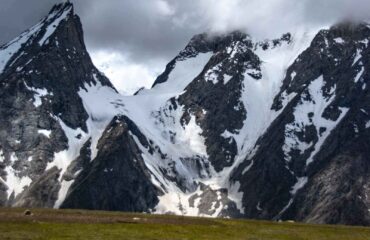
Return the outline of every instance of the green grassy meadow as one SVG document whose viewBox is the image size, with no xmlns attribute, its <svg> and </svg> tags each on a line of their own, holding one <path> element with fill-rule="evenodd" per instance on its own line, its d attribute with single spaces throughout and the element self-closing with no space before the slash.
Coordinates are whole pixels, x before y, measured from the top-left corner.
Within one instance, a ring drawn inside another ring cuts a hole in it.
<svg viewBox="0 0 370 240">
<path fill-rule="evenodd" d="M 99 239 L 103 240 L 118 239 L 166 239 L 170 240 L 181 239 L 193 239 L 224 240 L 228 239 L 243 240 L 355 240 L 370 240 L 370 228 L 326 225 L 314 225 L 284 222 L 282 223 L 262 221 L 200 218 L 193 218 L 177 216 L 156 215 L 134 214 L 130 213 L 69 210 L 31 209 L 33 216 L 24 216 L 24 209 L 0 209 L 0 240 L 12 239 L 45 239 L 49 240 L 56 239 L 85 239 L 92 240 Z"/>
</svg>

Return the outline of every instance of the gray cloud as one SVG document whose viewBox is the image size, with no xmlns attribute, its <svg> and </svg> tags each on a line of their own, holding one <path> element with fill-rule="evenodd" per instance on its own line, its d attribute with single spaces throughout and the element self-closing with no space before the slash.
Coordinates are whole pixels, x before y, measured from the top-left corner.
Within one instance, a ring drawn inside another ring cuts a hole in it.
<svg viewBox="0 0 370 240">
<path fill-rule="evenodd" d="M 264 1 L 256 0 L 184 0 L 92 0 L 86 1 L 74 0 L 75 7 L 83 22 L 88 46 L 92 49 L 109 49 L 122 52 L 135 61 L 145 61 L 172 57 L 181 49 L 194 34 L 209 30 L 217 32 L 238 29 L 244 29 L 259 37 L 269 37 L 283 33 L 300 24 L 330 24 L 345 18 L 365 19 L 369 18 L 370 8 L 370 2 L 366 0 L 268 0 Z M 1 0 L 0 19 L 0 42 L 4 42 L 17 34 L 31 25 L 43 16 L 57 0 Z"/>
<path fill-rule="evenodd" d="M 267 38 L 276 37 L 288 31 L 294 31 L 295 28 L 305 26 L 319 26 L 330 25 L 343 19 L 361 20 L 370 19 L 370 0 L 226 0 L 87 0 L 71 0 L 75 3 L 76 12 L 80 15 L 84 28 L 88 49 L 96 56 L 103 56 L 94 52 L 109 52 L 121 55 L 119 62 L 122 62 L 131 66 L 141 66 L 134 71 L 139 74 L 141 68 L 147 71 L 145 76 L 154 75 L 173 57 L 182 49 L 193 35 L 204 31 L 215 32 L 225 32 L 238 29 L 247 31 L 257 38 Z M 55 0 L 0 0 L 1 4 L 0 13 L 0 43 L 7 41 L 32 25 L 45 15 L 54 3 L 61 1 Z M 129 81 L 140 81 L 141 75 L 136 78 Z M 132 72 L 123 76 L 133 76 Z M 102 59 L 98 59 L 102 65 Z"/>
<path fill-rule="evenodd" d="M 33 25 L 41 18 L 47 14 L 53 5 L 59 1 L 45 0 L 30 0 L 26 1 L 22 0 L 0 0 L 0 39 L 0 43 L 4 43 L 18 36 L 19 34 Z"/>
</svg>

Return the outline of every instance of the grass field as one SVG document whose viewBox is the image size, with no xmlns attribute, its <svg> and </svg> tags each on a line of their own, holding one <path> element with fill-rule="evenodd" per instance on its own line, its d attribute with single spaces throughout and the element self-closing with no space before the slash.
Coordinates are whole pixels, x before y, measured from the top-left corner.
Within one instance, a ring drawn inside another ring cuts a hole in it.
<svg viewBox="0 0 370 240">
<path fill-rule="evenodd" d="M 104 240 L 115 239 L 133 239 L 137 240 L 144 239 L 203 239 L 216 240 L 220 239 L 255 240 L 309 240 L 370 240 L 370 228 L 358 227 L 315 225 L 292 223 L 281 223 L 261 221 L 216 219 L 202 218 L 193 218 L 174 216 L 165 216 L 109 212 L 69 210 L 32 209 L 33 216 L 23 216 L 24 209 L 0 209 L 0 240 L 13 239 L 86 239 L 91 240 L 100 239 Z"/>
</svg>

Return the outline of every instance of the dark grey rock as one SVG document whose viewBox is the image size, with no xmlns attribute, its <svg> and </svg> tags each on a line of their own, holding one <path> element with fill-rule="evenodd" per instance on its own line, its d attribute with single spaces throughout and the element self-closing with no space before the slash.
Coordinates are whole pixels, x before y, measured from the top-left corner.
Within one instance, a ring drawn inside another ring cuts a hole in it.
<svg viewBox="0 0 370 240">
<path fill-rule="evenodd" d="M 97 157 L 87 166 L 80 173 L 71 187 L 67 197 L 61 208 L 76 208 L 106 210 L 134 211 L 143 212 L 147 212 L 154 208 L 158 202 L 157 196 L 162 192 L 154 186 L 150 180 L 150 175 L 141 156 L 141 152 L 132 136 L 130 132 L 140 139 L 140 134 L 137 134 L 138 129 L 132 126 L 133 123 L 127 118 L 123 116 L 117 116 L 111 122 L 100 139 L 97 147 L 99 151 Z"/>
</svg>

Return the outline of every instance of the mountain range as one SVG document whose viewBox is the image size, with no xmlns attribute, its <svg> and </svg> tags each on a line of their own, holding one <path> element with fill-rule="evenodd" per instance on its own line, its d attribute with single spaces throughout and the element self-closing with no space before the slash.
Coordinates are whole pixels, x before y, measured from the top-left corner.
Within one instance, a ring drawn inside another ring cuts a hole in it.
<svg viewBox="0 0 370 240">
<path fill-rule="evenodd" d="M 107 77 L 94 66 L 85 46 L 81 22 L 70 2 L 54 5 L 46 17 L 16 38 L 0 48 L 0 206 L 15 207 L 66 208 L 127 211 L 196 216 L 288 220 L 316 223 L 370 225 L 370 96 L 369 88 L 370 52 L 370 25 L 363 23 L 342 22 L 328 28 L 299 30 L 271 40 L 259 41 L 241 30 L 222 34 L 200 34 L 193 37 L 185 48 L 169 63 L 150 89 L 142 89 L 132 96 L 123 96 L 116 90 Z"/>
</svg>

